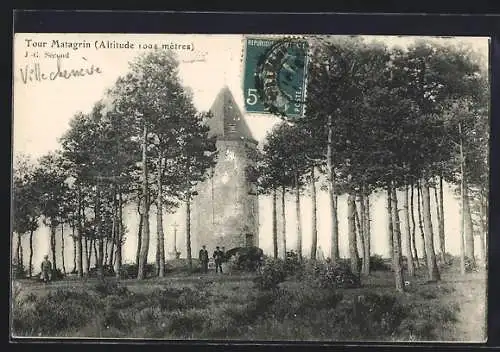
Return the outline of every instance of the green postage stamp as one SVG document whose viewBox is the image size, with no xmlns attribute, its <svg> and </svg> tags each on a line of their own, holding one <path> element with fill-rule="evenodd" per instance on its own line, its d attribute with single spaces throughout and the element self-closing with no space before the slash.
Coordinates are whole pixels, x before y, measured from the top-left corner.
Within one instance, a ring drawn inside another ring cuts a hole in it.
<svg viewBox="0 0 500 352">
<path fill-rule="evenodd" d="M 301 118 L 305 111 L 305 104 L 307 56 L 307 41 L 303 39 L 281 38 L 245 37 L 244 72 L 244 94 L 245 108 L 248 113 L 271 113 L 284 116 L 290 119 Z"/>
</svg>

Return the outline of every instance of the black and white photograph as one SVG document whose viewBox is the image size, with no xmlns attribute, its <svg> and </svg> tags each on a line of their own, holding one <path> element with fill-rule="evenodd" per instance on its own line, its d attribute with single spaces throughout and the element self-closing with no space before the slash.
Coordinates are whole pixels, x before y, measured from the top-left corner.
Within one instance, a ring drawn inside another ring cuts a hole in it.
<svg viewBox="0 0 500 352">
<path fill-rule="evenodd" d="M 336 342 L 485 342 L 487 338 L 488 203 L 489 197 L 490 89 L 489 37 L 467 37 L 344 35 L 27 33 L 15 33 L 13 45 L 13 107 L 10 262 L 10 336 L 17 339 L 69 339 Z"/>
</svg>

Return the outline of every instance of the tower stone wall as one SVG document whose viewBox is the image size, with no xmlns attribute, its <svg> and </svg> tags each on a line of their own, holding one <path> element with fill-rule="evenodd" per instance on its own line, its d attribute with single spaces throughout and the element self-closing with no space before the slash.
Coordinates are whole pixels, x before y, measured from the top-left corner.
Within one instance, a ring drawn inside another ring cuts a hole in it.
<svg viewBox="0 0 500 352">
<path fill-rule="evenodd" d="M 238 247 L 259 245 L 258 232 L 259 227 L 258 198 L 246 176 L 246 168 L 249 164 L 248 151 L 252 148 L 256 148 L 257 143 L 251 135 L 247 125 L 229 90 L 225 87 L 218 95 L 211 109 L 212 117 L 209 122 L 210 133 L 217 136 L 217 143 L 218 157 L 216 166 L 211 170 L 209 178 L 197 186 L 197 194 L 193 199 L 192 205 L 191 232 L 193 255 L 197 254 L 202 245 L 206 245 L 208 250 L 212 251 L 217 246 L 224 246 L 227 250 Z"/>
</svg>

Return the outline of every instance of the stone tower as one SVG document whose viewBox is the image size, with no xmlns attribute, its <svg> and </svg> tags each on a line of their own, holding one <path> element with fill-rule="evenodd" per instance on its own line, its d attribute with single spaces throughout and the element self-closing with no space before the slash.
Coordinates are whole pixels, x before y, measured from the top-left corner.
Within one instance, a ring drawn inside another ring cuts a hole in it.
<svg viewBox="0 0 500 352">
<path fill-rule="evenodd" d="M 258 198 L 246 176 L 246 168 L 249 163 L 248 148 L 256 148 L 257 144 L 250 131 L 241 112 L 228 88 L 224 87 L 217 96 L 210 110 L 213 115 L 208 122 L 211 135 L 216 135 L 218 155 L 217 163 L 208 179 L 199 185 L 196 190 L 199 194 L 194 196 L 192 203 L 191 232 L 193 256 L 196 256 L 202 245 L 206 245 L 211 254 L 216 246 L 225 247 L 226 251 L 235 247 L 252 246 L 258 246 L 258 231 L 259 227 L 258 206 Z"/>
</svg>

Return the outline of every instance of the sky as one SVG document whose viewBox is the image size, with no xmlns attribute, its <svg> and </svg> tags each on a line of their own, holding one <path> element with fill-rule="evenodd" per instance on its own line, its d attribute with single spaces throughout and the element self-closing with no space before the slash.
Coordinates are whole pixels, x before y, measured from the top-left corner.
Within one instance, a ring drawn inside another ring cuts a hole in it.
<svg viewBox="0 0 500 352">
<path fill-rule="evenodd" d="M 34 34 L 16 33 L 14 38 L 13 113 L 13 148 L 14 156 L 21 153 L 37 158 L 59 147 L 58 139 L 68 130 L 70 121 L 77 112 L 88 112 L 96 101 L 102 98 L 106 90 L 111 87 L 119 76 L 128 72 L 128 62 L 149 49 L 140 46 L 168 44 L 177 54 L 180 62 L 179 73 L 184 85 L 192 90 L 194 103 L 199 111 L 208 111 L 221 87 L 228 86 L 243 113 L 244 35 L 224 35 L 116 34 Z M 372 246 L 374 253 L 388 255 L 386 229 L 385 198 L 375 195 L 372 200 L 372 225 L 373 233 Z M 445 188 L 445 219 L 447 250 L 458 254 L 458 243 L 455 239 L 459 232 L 459 204 L 449 188 Z M 100 73 L 75 78 L 38 81 L 26 79 L 26 71 L 34 69 L 47 73 L 57 70 L 57 60 L 53 55 L 70 56 L 60 58 L 60 66 L 65 69 L 87 69 L 99 67 Z M 318 199 L 319 239 L 320 252 L 328 256 L 330 247 L 329 234 L 329 201 L 326 192 L 320 192 Z M 261 196 L 259 203 L 261 224 L 259 238 L 260 245 L 267 253 L 272 251 L 270 208 L 270 199 Z M 280 121 L 270 115 L 245 114 L 245 118 L 255 139 L 261 143 L 269 130 Z M 167 253 L 173 248 L 172 223 L 178 223 L 177 247 L 183 249 L 185 228 L 184 213 L 182 207 L 177 214 L 165 217 L 166 241 Z M 432 38 L 437 42 L 470 45 L 487 63 L 488 51 L 488 38 L 456 37 L 452 38 Z M 126 211 L 128 232 L 124 257 L 126 261 L 134 260 L 138 217 L 133 208 Z M 310 199 L 305 197 L 303 201 L 303 246 L 305 254 L 310 251 L 311 207 Z M 346 232 L 346 200 L 343 196 L 339 200 L 340 254 L 346 257 L 348 252 Z M 48 252 L 48 229 L 42 228 L 36 233 L 34 262 L 38 265 L 44 254 Z M 294 248 L 296 241 L 294 203 L 290 198 L 287 202 L 287 246 Z M 367 41 L 376 40 L 391 45 L 405 46 L 420 37 L 384 36 L 364 36 Z M 53 41 L 90 44 L 90 48 L 81 47 L 77 49 L 52 47 Z M 135 48 L 95 48 L 96 41 L 114 44 L 133 44 Z M 152 240 L 149 259 L 154 260 L 155 222 L 151 221 Z M 72 248 L 71 239 L 67 239 L 65 261 L 72 263 Z"/>
</svg>

